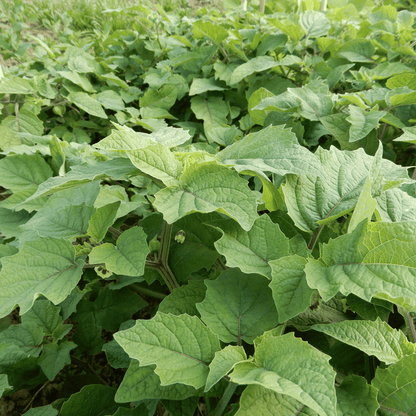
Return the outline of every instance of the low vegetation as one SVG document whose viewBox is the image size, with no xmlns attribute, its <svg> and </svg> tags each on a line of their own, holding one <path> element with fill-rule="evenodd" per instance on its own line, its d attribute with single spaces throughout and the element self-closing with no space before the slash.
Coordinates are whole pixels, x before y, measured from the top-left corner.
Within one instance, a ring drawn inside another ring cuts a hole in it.
<svg viewBox="0 0 416 416">
<path fill-rule="evenodd" d="M 73 1 L 70 9 L 57 1 L 2 1 L 0 7 L 0 265 L 0 414 L 13 416 L 100 415 L 242 416 L 271 415 L 368 416 L 415 415 L 416 367 L 414 312 L 416 308 L 416 195 L 415 191 L 416 99 L 416 21 L 412 2 L 331 1 L 322 12 L 320 2 L 313 0 L 268 2 L 264 14 L 258 12 L 258 3 L 249 3 L 246 11 L 234 0 L 205 5 L 167 0 L 163 2 Z"/>
</svg>

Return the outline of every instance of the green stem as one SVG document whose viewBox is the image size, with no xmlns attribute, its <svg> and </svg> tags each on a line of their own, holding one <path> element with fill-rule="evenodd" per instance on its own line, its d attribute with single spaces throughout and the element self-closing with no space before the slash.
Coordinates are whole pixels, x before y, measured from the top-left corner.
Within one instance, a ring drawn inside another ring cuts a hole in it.
<svg viewBox="0 0 416 416">
<path fill-rule="evenodd" d="M 172 231 L 172 225 L 164 221 L 161 238 L 160 245 L 159 253 L 157 257 L 157 261 L 146 261 L 145 267 L 152 268 L 156 270 L 160 273 L 171 293 L 175 288 L 181 287 L 180 286 L 175 277 L 168 264 L 169 250 Z"/>
<path fill-rule="evenodd" d="M 413 318 L 410 313 L 411 312 L 407 312 L 406 315 L 408 326 L 409 326 L 412 337 L 413 343 L 416 343 L 416 332 L 414 323 Z"/>
<path fill-rule="evenodd" d="M 223 395 L 217 405 L 214 411 L 210 416 L 222 416 L 230 401 L 237 387 L 237 384 L 230 382 L 227 387 Z"/>
<path fill-rule="evenodd" d="M 308 245 L 308 249 L 312 251 L 319 237 L 321 230 L 322 232 L 323 225 L 320 225 L 316 231 L 312 234 L 311 239 Z"/>
<path fill-rule="evenodd" d="M 135 283 L 136 284 L 132 284 L 131 287 L 133 290 L 148 296 L 160 299 L 164 299 L 167 295 L 141 286 L 139 284 Z"/>
</svg>

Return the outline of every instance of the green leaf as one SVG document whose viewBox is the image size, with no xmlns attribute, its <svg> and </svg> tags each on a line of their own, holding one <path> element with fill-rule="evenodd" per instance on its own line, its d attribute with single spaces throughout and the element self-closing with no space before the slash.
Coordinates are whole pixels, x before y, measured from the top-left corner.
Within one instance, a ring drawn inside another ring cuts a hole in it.
<svg viewBox="0 0 416 416">
<path fill-rule="evenodd" d="M 405 356 L 405 358 L 385 369 L 377 368 L 372 384 L 378 391 L 377 399 L 382 408 L 378 412 L 383 416 L 388 416 L 392 414 L 399 414 L 414 415 L 414 398 L 416 395 L 416 354 Z M 393 413 L 387 409 L 394 409 Z"/>
<path fill-rule="evenodd" d="M 412 197 L 408 194 L 399 188 L 392 188 L 394 189 L 389 189 L 381 194 L 377 199 L 377 213 L 380 217 L 382 221 L 389 222 L 403 222 L 407 221 L 416 222 L 416 198 Z"/>
<path fill-rule="evenodd" d="M 327 35 L 330 28 L 331 28 L 331 24 L 325 14 L 321 12 L 310 10 L 308 10 L 299 14 L 299 23 L 305 32 L 308 38 L 315 38 Z"/>
<path fill-rule="evenodd" d="M 24 78 L 16 77 L 5 77 L 0 79 L 0 94 L 32 94 L 36 91 L 33 81 Z"/>
<path fill-rule="evenodd" d="M 408 310 L 414 310 L 416 304 L 414 287 L 416 287 L 416 265 L 415 261 L 416 241 L 416 223 L 369 223 L 361 222 L 350 234 L 344 235 L 330 241 L 322 246 L 320 260 L 309 259 L 305 269 L 309 287 L 318 289 L 325 302 L 340 292 L 346 295 L 352 293 L 369 302 L 374 297 L 387 300 Z"/>
<path fill-rule="evenodd" d="M 106 269 L 114 273 L 130 276 L 142 276 L 144 272 L 145 261 L 147 255 L 150 251 L 147 245 L 146 236 L 141 227 L 135 226 L 123 232 L 117 240 L 116 246 L 110 243 L 105 243 L 101 245 L 94 247 L 89 256 L 90 263 L 105 263 Z"/>
<path fill-rule="evenodd" d="M 52 404 L 48 405 L 34 408 L 32 408 L 26 412 L 23 416 L 54 416 L 58 415 L 58 410 L 54 408 Z"/>
<path fill-rule="evenodd" d="M 268 287 L 269 280 L 262 276 L 253 274 L 244 274 L 236 269 L 226 269 L 215 281 L 205 280 L 207 291 L 204 301 L 196 306 L 202 317 L 201 318 L 215 334 L 217 334 L 221 341 L 228 343 L 235 342 L 239 343 L 243 340 L 251 344 L 257 336 L 277 325 L 278 321 L 271 291 Z"/>
<path fill-rule="evenodd" d="M 415 354 L 415 345 L 409 342 L 403 332 L 393 329 L 386 323 L 377 318 L 377 321 L 364 321 L 360 320 L 352 321 L 347 321 L 325 325 L 313 325 L 312 329 L 326 334 L 347 344 L 359 349 L 367 354 L 376 356 L 379 360 L 388 364 L 392 364 L 397 362 L 407 355 Z"/>
<path fill-rule="evenodd" d="M 196 304 L 204 300 L 206 291 L 206 287 L 202 281 L 198 281 L 190 280 L 187 284 L 174 289 L 172 293 L 162 300 L 158 308 L 158 312 L 169 313 L 176 315 L 187 314 L 191 316 L 195 315 L 199 315 Z"/>
<path fill-rule="evenodd" d="M 172 223 L 188 214 L 195 212 L 203 212 L 207 213 L 216 211 L 227 215 L 239 222 L 243 229 L 249 230 L 252 226 L 257 217 L 257 208 L 256 197 L 249 189 L 245 180 L 241 178 L 234 172 L 225 167 L 214 162 L 190 165 L 179 178 L 179 187 L 170 186 L 156 193 L 154 205 L 163 214 L 166 221 Z"/>
<path fill-rule="evenodd" d="M 349 141 L 352 142 L 358 141 L 362 139 L 367 136 L 370 132 L 378 126 L 380 119 L 386 115 L 386 112 L 382 111 L 374 111 L 366 112 L 362 109 L 354 105 L 350 105 L 349 108 L 350 113 L 350 117 L 346 119 L 351 125 L 349 132 L 350 136 Z"/>
<path fill-rule="evenodd" d="M 199 398 L 197 397 L 191 397 L 184 400 L 179 401 L 175 400 L 169 400 L 171 401 L 163 400 L 162 403 L 164 408 L 168 411 L 170 416 L 193 416 L 198 406 Z"/>
<path fill-rule="evenodd" d="M 148 89 L 144 95 L 139 99 L 139 103 L 140 107 L 157 107 L 162 108 L 166 110 L 170 109 L 176 101 L 177 97 L 177 86 L 168 84 L 163 86 L 159 90 L 152 89 Z"/>
<path fill-rule="evenodd" d="M 375 209 L 377 205 L 377 201 L 371 196 L 371 182 L 369 176 L 366 180 L 357 202 L 357 204 L 351 217 L 348 227 L 348 232 L 352 232 L 360 222 L 367 218 L 370 222 L 373 215 Z"/>
<path fill-rule="evenodd" d="M 57 375 L 64 367 L 67 364 L 71 364 L 70 351 L 78 346 L 74 342 L 65 341 L 59 345 L 55 344 L 47 344 L 43 346 L 43 351 L 38 363 L 49 380 L 53 380 Z"/>
<path fill-rule="evenodd" d="M 8 378 L 6 374 L 0 374 L 0 397 L 2 396 L 4 391 L 11 388 L 11 387 L 8 383 Z"/>
<path fill-rule="evenodd" d="M 209 369 L 208 365 L 214 357 L 215 352 L 220 350 L 218 338 L 196 317 L 192 317 L 184 314 L 177 316 L 159 312 L 150 320 L 138 320 L 134 327 L 114 334 L 114 338 L 132 358 L 138 359 L 143 367 L 152 364 L 156 364 L 155 372 L 160 378 L 162 386 L 179 383 L 198 388 L 205 385 Z M 186 341 L 190 338 L 194 340 L 191 344 Z"/>
<path fill-rule="evenodd" d="M 288 93 L 299 101 L 300 101 L 301 107 L 299 114 L 306 118 L 310 120 L 320 120 L 321 117 L 327 116 L 331 114 L 334 104 L 329 96 L 321 93 L 317 93 L 306 87 L 301 88 L 288 88 Z"/>
<path fill-rule="evenodd" d="M 210 369 L 205 388 L 205 391 L 209 391 L 213 385 L 217 383 L 234 368 L 234 365 L 239 362 L 247 360 L 247 357 L 243 347 L 239 346 L 228 345 L 220 351 L 216 352 L 213 360 L 210 365 L 209 364 Z"/>
<path fill-rule="evenodd" d="M 338 403 L 341 413 L 338 411 L 337 415 L 354 416 L 372 416 L 376 415 L 377 410 L 379 407 L 377 400 L 377 389 L 372 386 L 367 384 L 365 379 L 356 375 L 350 375 L 344 379 L 341 385 L 336 387 Z"/>
<path fill-rule="evenodd" d="M 50 237 L 41 237 L 34 241 L 25 242 L 20 252 L 12 256 L 3 258 L 2 263 L 3 267 L 0 273 L 0 317 L 7 315 L 19 304 L 22 315 L 32 307 L 34 301 L 41 293 L 55 304 L 62 302 L 71 292 L 80 280 L 84 263 L 82 259 L 75 260 L 75 248 L 70 242 Z M 45 259 L 53 259 L 53 261 L 45 261 Z"/>
<path fill-rule="evenodd" d="M 228 31 L 222 27 L 214 24 L 208 21 L 198 20 L 193 24 L 193 33 L 195 39 L 200 39 L 206 37 L 211 38 L 209 39 L 213 40 L 217 45 L 228 37 Z"/>
<path fill-rule="evenodd" d="M 280 416 L 318 416 L 318 414 L 300 402 L 289 396 L 277 393 L 274 391 L 260 385 L 250 384 L 245 389 L 241 395 L 239 408 L 235 415 L 236 416 L 256 416 L 260 414 L 263 416 L 274 416 L 278 414 Z"/>
<path fill-rule="evenodd" d="M 217 155 L 224 164 L 229 164 L 236 165 L 236 169 L 240 170 L 252 170 L 256 172 L 272 172 L 283 176 L 288 173 L 302 174 L 308 172 L 310 175 L 321 176 L 325 175 L 320 162 L 316 156 L 304 147 L 300 146 L 294 133 L 282 126 L 269 126 L 256 133 L 253 133 L 246 136 L 241 140 L 219 152 Z"/>
<path fill-rule="evenodd" d="M 119 290 L 109 290 L 109 285 L 103 290 L 99 291 L 97 299 L 94 301 L 95 317 L 97 325 L 102 327 L 108 331 L 114 332 L 118 330 L 122 322 L 129 320 L 132 316 L 132 315 L 148 305 L 141 297 L 126 287 Z"/>
<path fill-rule="evenodd" d="M 87 232 L 89 222 L 91 217 L 95 211 L 94 207 L 88 206 L 84 203 L 80 205 L 71 205 L 63 206 L 55 205 L 54 195 L 41 210 L 37 213 L 25 224 L 21 226 L 21 229 L 30 233 L 34 231 L 39 235 L 43 237 L 49 236 L 57 238 L 63 237 L 68 239 L 85 235 Z M 24 234 L 22 240 L 26 239 Z"/>
<path fill-rule="evenodd" d="M 0 160 L 0 180 L 1 186 L 14 192 L 25 191 L 30 191 L 33 193 L 38 187 L 42 183 L 52 176 L 53 172 L 49 166 L 39 154 L 29 155 L 24 154 L 22 155 L 10 155 Z"/>
<path fill-rule="evenodd" d="M 205 132 L 210 132 L 213 128 L 222 126 L 227 124 L 226 117 L 228 113 L 228 108 L 222 97 L 212 97 L 204 98 L 200 96 L 196 96 L 191 98 L 191 109 L 194 113 L 197 118 L 204 120 L 204 126 Z"/>
<path fill-rule="evenodd" d="M 43 340 L 43 332 L 41 328 L 32 322 L 25 322 L 25 323 L 13 325 L 10 326 L 6 329 L 0 332 L 0 343 L 11 344 L 18 346 L 20 350 L 24 352 L 28 355 L 38 357 L 41 351 L 40 343 L 41 344 Z"/>
<path fill-rule="evenodd" d="M 126 153 L 134 166 L 143 172 L 153 177 L 162 181 L 166 186 L 177 185 L 178 183 L 178 178 L 182 171 L 182 164 L 167 147 L 158 143 L 139 149 L 133 150 L 128 150 Z"/>
<path fill-rule="evenodd" d="M 264 110 L 256 110 L 255 108 L 260 101 L 267 98 L 276 96 L 265 88 L 260 88 L 256 91 L 252 93 L 248 101 L 248 110 L 251 117 L 252 122 L 263 126 L 266 118 L 270 111 Z"/>
<path fill-rule="evenodd" d="M 90 219 L 88 228 L 87 233 L 91 237 L 92 241 L 96 243 L 101 242 L 104 238 L 106 234 L 108 229 L 115 221 L 116 215 L 122 201 L 117 201 L 110 204 L 101 207 L 97 209 Z"/>
<path fill-rule="evenodd" d="M 381 80 L 379 79 L 391 78 L 386 82 L 386 86 L 391 89 L 397 87 L 408 86 L 412 88 L 411 84 L 415 85 L 414 82 L 416 77 L 414 77 L 413 72 L 411 68 L 399 62 L 383 62 L 371 70 L 371 76 L 373 80 Z M 397 78 L 402 79 L 408 79 L 412 84 L 406 83 L 401 83 L 401 85 L 397 85 Z M 394 77 L 393 76 L 397 74 L 401 74 Z M 411 77 L 414 79 L 409 79 Z"/>
<path fill-rule="evenodd" d="M 314 410 L 321 416 L 336 416 L 336 398 L 334 385 L 335 377 L 335 372 L 329 364 L 330 357 L 319 351 L 290 333 L 279 337 L 269 337 L 263 340 L 257 347 L 254 354 L 254 362 L 245 362 L 236 364 L 233 371 L 230 375 L 230 380 L 238 384 L 250 384 L 259 385 L 278 393 L 290 396 Z"/>
<path fill-rule="evenodd" d="M 78 321 L 78 325 L 73 339 L 77 345 L 79 351 L 86 351 L 89 355 L 93 355 L 99 353 L 102 349 L 104 341 L 101 337 L 102 327 L 96 325 L 94 316 L 94 312 L 88 312 L 83 315 Z"/>
<path fill-rule="evenodd" d="M 86 91 L 92 93 L 96 92 L 95 88 L 92 85 L 89 80 L 86 76 L 73 71 L 57 71 L 58 74 L 74 83 L 75 84 L 79 86 Z"/>
<path fill-rule="evenodd" d="M 394 139 L 394 141 L 403 142 L 414 144 L 416 144 L 416 127 L 402 127 L 402 129 L 404 133 L 400 136 Z"/>
<path fill-rule="evenodd" d="M 47 335 L 61 334 L 63 330 L 68 332 L 72 328 L 72 324 L 63 324 L 63 319 L 60 314 L 61 310 L 61 306 L 56 306 L 46 299 L 37 299 L 29 311 L 22 315 L 21 319 L 23 324 L 34 324 L 41 328 L 44 334 Z"/>
<path fill-rule="evenodd" d="M 268 261 L 280 258 L 289 254 L 289 239 L 282 232 L 278 224 L 274 224 L 267 215 L 263 215 L 257 218 L 250 231 L 244 231 L 239 225 L 232 221 L 225 222 L 221 224 L 222 238 L 214 244 L 218 252 L 226 257 L 228 267 L 239 267 L 243 273 L 257 273 L 271 279 L 271 269 Z"/>
<path fill-rule="evenodd" d="M 83 387 L 80 391 L 72 395 L 63 405 L 60 412 L 60 416 L 71 416 L 75 414 L 82 416 L 98 416 L 112 414 L 117 410 L 120 405 L 114 402 L 114 397 L 117 389 L 99 384 L 92 384 Z"/>
<path fill-rule="evenodd" d="M 375 53 L 375 48 L 372 43 L 369 39 L 356 38 L 348 41 L 338 50 L 338 54 L 347 59 L 351 62 L 374 63 L 374 61 L 372 57 Z"/>
<path fill-rule="evenodd" d="M 123 101 L 120 95 L 116 92 L 112 90 L 105 90 L 96 95 L 95 97 L 105 108 L 110 109 L 116 111 L 121 111 L 125 110 L 125 106 Z"/>
<path fill-rule="evenodd" d="M 353 209 L 357 203 L 366 180 L 371 171 L 372 167 L 377 159 L 368 155 L 361 149 L 354 151 L 341 151 L 332 146 L 329 151 L 319 147 L 315 154 L 319 158 L 326 173 L 320 177 L 313 177 L 308 174 L 300 176 L 290 175 L 286 176 L 286 183 L 283 187 L 288 212 L 298 228 L 307 231 L 315 231 L 318 227 L 344 215 Z M 387 170 L 392 169 L 391 163 L 385 160 L 381 160 L 381 168 L 385 177 L 389 177 Z"/>
<path fill-rule="evenodd" d="M 10 116 L 3 120 L 2 127 L 8 127 L 12 130 L 19 133 L 20 135 L 24 137 L 24 134 L 34 135 L 35 136 L 43 134 L 44 129 L 42 121 L 31 111 L 24 107 L 19 111 L 18 117 L 14 116 Z"/>
<path fill-rule="evenodd" d="M 89 114 L 101 118 L 107 119 L 107 116 L 100 102 L 94 99 L 86 93 L 82 92 L 71 92 L 67 97 L 70 101 L 83 110 Z"/>
<path fill-rule="evenodd" d="M 36 192 L 25 200 L 24 203 L 45 195 L 50 195 L 60 191 L 77 187 L 80 185 L 94 181 L 99 181 L 105 178 L 110 177 L 114 179 L 125 180 L 126 176 L 133 173 L 137 173 L 137 169 L 132 165 L 129 159 L 123 158 L 117 158 L 92 165 L 84 164 L 76 165 L 67 173 L 65 177 L 52 177 L 40 184 Z"/>
<path fill-rule="evenodd" d="M 207 91 L 222 91 L 226 89 L 221 82 L 216 81 L 214 78 L 194 78 L 190 88 L 189 94 L 190 96 L 194 95 L 198 95 L 203 93 Z"/>
<path fill-rule="evenodd" d="M 270 262 L 272 280 L 269 285 L 272 290 L 274 302 L 278 312 L 279 322 L 284 322 L 296 316 L 300 313 L 304 312 L 307 308 L 311 306 L 311 302 L 314 291 L 310 289 L 307 283 L 304 269 L 307 262 L 306 259 L 295 254 L 295 255 L 284 257 Z"/>
<path fill-rule="evenodd" d="M 197 395 L 198 391 L 193 387 L 183 384 L 174 384 L 162 386 L 158 375 L 154 372 L 155 365 L 144 366 L 140 366 L 139 362 L 133 358 L 114 399 L 119 403 L 129 402 L 150 399 L 184 400 L 189 397 Z"/>
<path fill-rule="evenodd" d="M 0 231 L 2 235 L 8 238 L 15 237 L 19 237 L 22 232 L 20 226 L 26 224 L 31 217 L 27 212 L 22 210 L 18 212 L 10 210 L 5 208 L 0 208 Z"/>
<path fill-rule="evenodd" d="M 259 56 L 249 60 L 249 61 L 237 67 L 233 72 L 230 80 L 230 84 L 235 84 L 239 82 L 248 76 L 254 73 L 259 72 L 265 71 L 271 68 L 275 67 L 279 65 L 274 59 L 268 56 Z"/>
</svg>

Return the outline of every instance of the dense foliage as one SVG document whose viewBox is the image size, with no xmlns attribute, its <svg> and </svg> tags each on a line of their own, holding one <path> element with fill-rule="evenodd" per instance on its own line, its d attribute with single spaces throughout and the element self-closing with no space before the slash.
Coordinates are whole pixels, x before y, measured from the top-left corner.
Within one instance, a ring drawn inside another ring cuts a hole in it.
<svg viewBox="0 0 416 416">
<path fill-rule="evenodd" d="M 0 72 L 0 261 L 0 392 L 5 398 L 24 388 L 36 392 L 24 415 L 142 415 L 169 414 L 173 416 L 212 415 L 316 415 L 325 416 L 416 415 L 416 333 L 412 316 L 416 308 L 416 209 L 415 174 L 405 166 L 415 166 L 416 122 L 416 14 L 398 3 L 377 5 L 370 0 L 330 1 L 324 13 L 316 0 L 266 3 L 266 15 L 236 7 L 227 11 L 201 9 L 192 15 L 185 10 L 139 5 L 101 10 L 61 10 L 2 1 L 0 47 L 5 64 Z M 35 405 L 36 394 L 52 381 L 59 383 L 60 397 L 52 403 Z M 113 370 L 103 373 L 102 361 Z"/>
</svg>

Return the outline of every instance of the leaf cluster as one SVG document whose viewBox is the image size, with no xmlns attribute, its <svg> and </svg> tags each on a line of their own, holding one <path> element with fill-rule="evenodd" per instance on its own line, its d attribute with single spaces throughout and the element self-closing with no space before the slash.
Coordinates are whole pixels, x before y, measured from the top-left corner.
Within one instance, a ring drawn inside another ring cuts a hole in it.
<svg viewBox="0 0 416 416">
<path fill-rule="evenodd" d="M 266 5 L 266 15 L 236 7 L 225 13 L 200 8 L 192 18 L 185 11 L 132 3 L 123 8 L 94 6 L 82 16 L 52 7 L 47 11 L 22 4 L 2 3 L 0 19 L 15 19 L 0 32 L 0 48 L 5 58 L 19 63 L 0 72 L 0 339 L 0 392 L 6 397 L 22 389 L 39 389 L 55 380 L 77 383 L 77 389 L 44 406 L 24 410 L 26 415 L 154 415 L 164 409 L 173 416 L 210 415 L 415 415 L 416 366 L 414 313 L 416 309 L 416 182 L 407 169 L 415 164 L 416 129 L 415 16 L 408 5 L 356 1 L 330 1 L 324 13 L 316 1 L 278 2 Z M 101 357 L 123 381 L 107 379 L 101 368 L 94 368 L 93 358 Z M 30 24 L 42 24 L 48 36 L 30 34 Z"/>
</svg>

